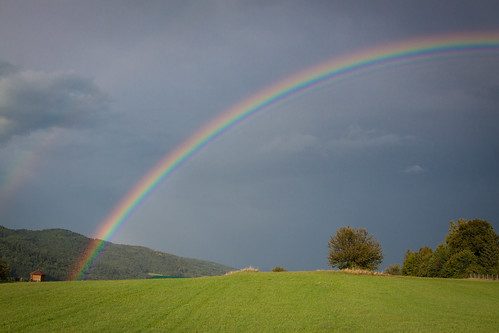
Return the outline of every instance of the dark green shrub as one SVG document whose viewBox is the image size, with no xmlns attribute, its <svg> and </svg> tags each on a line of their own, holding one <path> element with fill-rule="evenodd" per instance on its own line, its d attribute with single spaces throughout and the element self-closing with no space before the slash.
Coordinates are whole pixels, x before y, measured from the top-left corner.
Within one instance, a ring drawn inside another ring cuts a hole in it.
<svg viewBox="0 0 499 333">
<path fill-rule="evenodd" d="M 287 272 L 287 270 L 286 269 L 279 266 L 277 266 L 271 270 L 273 271 L 271 272 Z"/>
<path fill-rule="evenodd" d="M 385 269 L 385 273 L 387 274 L 394 275 L 401 275 L 402 273 L 402 271 L 399 265 L 400 264 L 392 264 Z"/>
</svg>

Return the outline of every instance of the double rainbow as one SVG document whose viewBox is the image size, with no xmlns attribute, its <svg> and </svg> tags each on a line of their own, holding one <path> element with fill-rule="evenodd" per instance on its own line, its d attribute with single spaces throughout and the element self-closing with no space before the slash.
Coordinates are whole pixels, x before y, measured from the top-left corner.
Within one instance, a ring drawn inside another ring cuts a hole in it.
<svg viewBox="0 0 499 333">
<path fill-rule="evenodd" d="M 168 154 L 135 185 L 100 224 L 94 235 L 94 239 L 80 258 L 74 270 L 70 279 L 83 279 L 85 275 L 104 248 L 107 242 L 117 231 L 127 218 L 148 195 L 165 179 L 203 148 L 236 125 L 241 123 L 250 117 L 279 103 L 308 92 L 312 89 L 338 80 L 389 66 L 410 63 L 420 60 L 490 52 L 499 54 L 499 31 L 464 33 L 447 35 L 433 36 L 390 44 L 365 50 L 330 60 L 302 71 L 264 89 L 226 110 L 206 124 Z"/>
</svg>

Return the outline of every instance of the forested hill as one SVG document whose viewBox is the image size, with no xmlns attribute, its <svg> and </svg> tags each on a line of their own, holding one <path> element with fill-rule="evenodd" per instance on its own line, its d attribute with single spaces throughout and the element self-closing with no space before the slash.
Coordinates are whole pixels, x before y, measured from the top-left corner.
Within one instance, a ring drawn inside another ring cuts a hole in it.
<svg viewBox="0 0 499 333">
<path fill-rule="evenodd" d="M 83 235 L 62 229 L 51 229 L 39 231 L 32 231 L 23 229 L 13 230 L 0 226 L 0 261 L 6 262 L 11 270 L 11 276 L 16 277 L 29 278 L 29 273 L 38 269 L 47 274 L 46 280 L 66 280 L 77 261 L 91 240 Z M 192 277 L 222 275 L 234 268 L 211 262 L 181 257 L 153 250 L 143 247 L 108 243 L 105 250 L 96 261 L 85 279 L 92 280 L 140 279 L 158 276 L 181 277 Z"/>
</svg>

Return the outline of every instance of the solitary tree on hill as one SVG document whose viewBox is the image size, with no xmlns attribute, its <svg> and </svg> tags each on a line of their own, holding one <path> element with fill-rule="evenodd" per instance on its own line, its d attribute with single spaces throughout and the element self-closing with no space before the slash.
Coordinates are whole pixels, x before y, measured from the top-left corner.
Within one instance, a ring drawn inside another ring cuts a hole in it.
<svg viewBox="0 0 499 333">
<path fill-rule="evenodd" d="M 335 235 L 332 235 L 328 243 L 329 253 L 328 257 L 330 266 L 342 269 L 359 269 L 374 270 L 378 268 L 382 261 L 383 257 L 383 253 L 380 244 L 377 240 L 373 239 L 373 235 L 369 235 L 366 229 L 360 228 L 352 228 L 350 226 L 340 228 Z"/>
</svg>

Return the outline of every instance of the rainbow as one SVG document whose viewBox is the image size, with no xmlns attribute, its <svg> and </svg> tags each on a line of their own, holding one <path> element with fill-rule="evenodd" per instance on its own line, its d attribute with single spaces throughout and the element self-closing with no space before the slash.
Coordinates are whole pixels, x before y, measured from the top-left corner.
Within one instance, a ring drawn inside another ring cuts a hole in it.
<svg viewBox="0 0 499 333">
<path fill-rule="evenodd" d="M 490 31 L 433 36 L 399 42 L 372 48 L 330 60 L 302 71 L 266 88 L 233 106 L 220 114 L 198 130 L 168 154 L 141 179 L 136 184 L 101 223 L 95 233 L 94 239 L 78 261 L 70 279 L 83 279 L 95 260 L 103 250 L 107 242 L 142 201 L 163 181 L 204 147 L 236 125 L 243 122 L 252 116 L 277 104 L 303 94 L 323 85 L 356 75 L 391 66 L 429 59 L 490 52 L 494 53 L 499 52 L 499 31 Z"/>
</svg>

